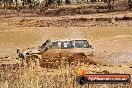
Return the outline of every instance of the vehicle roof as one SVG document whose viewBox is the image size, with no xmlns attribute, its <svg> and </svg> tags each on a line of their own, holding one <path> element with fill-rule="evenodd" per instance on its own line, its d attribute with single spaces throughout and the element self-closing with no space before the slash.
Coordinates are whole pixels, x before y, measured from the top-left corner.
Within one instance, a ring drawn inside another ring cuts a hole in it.
<svg viewBox="0 0 132 88">
<path fill-rule="evenodd" d="M 48 39 L 52 42 L 61 41 L 71 41 L 74 40 L 72 41 L 77 40 L 87 40 L 87 39 L 75 38 L 73 39 L 51 39 L 53 40 Z"/>
</svg>

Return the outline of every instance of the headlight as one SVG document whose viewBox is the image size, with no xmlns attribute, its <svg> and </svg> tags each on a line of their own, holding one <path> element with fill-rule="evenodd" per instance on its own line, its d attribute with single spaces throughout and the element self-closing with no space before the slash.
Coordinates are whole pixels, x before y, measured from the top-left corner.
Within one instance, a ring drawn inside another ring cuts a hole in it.
<svg viewBox="0 0 132 88">
<path fill-rule="evenodd" d="M 19 54 L 18 56 L 21 58 L 24 58 L 24 55 L 20 53 Z"/>
<path fill-rule="evenodd" d="M 26 53 L 26 55 L 29 55 L 29 53 Z"/>
</svg>

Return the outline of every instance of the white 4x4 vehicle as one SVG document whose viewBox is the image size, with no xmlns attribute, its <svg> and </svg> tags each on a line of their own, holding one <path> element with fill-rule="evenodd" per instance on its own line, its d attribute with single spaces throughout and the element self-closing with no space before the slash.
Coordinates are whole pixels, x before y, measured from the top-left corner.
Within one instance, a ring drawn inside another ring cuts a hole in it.
<svg viewBox="0 0 132 88">
<path fill-rule="evenodd" d="M 42 64 L 47 60 L 56 61 L 56 60 L 60 61 L 62 60 L 75 61 L 80 59 L 81 60 L 92 55 L 93 55 L 93 49 L 91 44 L 88 40 L 84 39 L 70 39 L 66 40 L 48 40 L 40 46 L 36 48 L 32 49 L 29 48 L 26 50 L 21 51 L 17 50 L 17 52 L 20 58 L 22 58 L 26 59 L 30 57 L 34 58 L 39 60 L 40 64 L 40 65 L 44 65 Z"/>
</svg>

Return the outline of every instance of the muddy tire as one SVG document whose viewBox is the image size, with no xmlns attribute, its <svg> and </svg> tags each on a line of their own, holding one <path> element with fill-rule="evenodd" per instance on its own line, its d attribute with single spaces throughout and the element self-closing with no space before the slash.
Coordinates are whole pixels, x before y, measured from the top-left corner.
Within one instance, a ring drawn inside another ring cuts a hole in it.
<svg viewBox="0 0 132 88">
<path fill-rule="evenodd" d="M 85 62 L 86 56 L 84 53 L 77 53 L 79 54 L 74 54 L 73 57 L 73 61 L 77 64 L 81 64 L 79 63 Z"/>
</svg>

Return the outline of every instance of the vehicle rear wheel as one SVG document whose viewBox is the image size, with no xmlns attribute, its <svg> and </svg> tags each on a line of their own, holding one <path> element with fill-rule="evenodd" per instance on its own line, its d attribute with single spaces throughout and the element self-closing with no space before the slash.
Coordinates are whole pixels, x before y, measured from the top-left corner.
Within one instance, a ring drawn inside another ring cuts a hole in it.
<svg viewBox="0 0 132 88">
<path fill-rule="evenodd" d="M 83 53 L 77 53 L 79 54 L 74 54 L 73 57 L 74 62 L 78 64 L 76 65 L 78 65 L 85 62 L 86 58 L 86 55 Z"/>
</svg>

